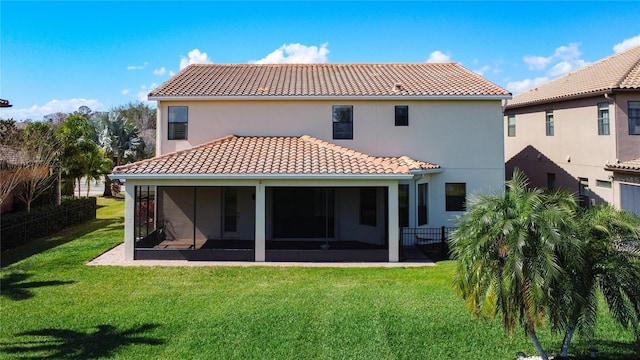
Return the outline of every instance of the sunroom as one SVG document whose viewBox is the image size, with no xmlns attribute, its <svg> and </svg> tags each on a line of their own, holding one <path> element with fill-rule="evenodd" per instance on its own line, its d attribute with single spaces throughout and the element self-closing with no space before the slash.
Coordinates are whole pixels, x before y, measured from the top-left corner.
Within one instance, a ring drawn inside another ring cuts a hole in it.
<svg viewBox="0 0 640 360">
<path fill-rule="evenodd" d="M 115 168 L 112 177 L 126 181 L 125 250 L 127 259 L 165 259 L 266 261 L 398 261 L 400 248 L 399 221 L 399 189 L 416 177 L 441 171 L 439 166 L 402 157 L 386 158 L 369 156 L 307 136 L 295 137 L 247 137 L 230 136 L 183 151 Z"/>
</svg>

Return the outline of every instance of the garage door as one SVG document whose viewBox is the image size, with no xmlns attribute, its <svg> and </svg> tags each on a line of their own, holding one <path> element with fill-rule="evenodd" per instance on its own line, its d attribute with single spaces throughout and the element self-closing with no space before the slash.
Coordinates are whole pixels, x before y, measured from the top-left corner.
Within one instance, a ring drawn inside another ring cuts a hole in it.
<svg viewBox="0 0 640 360">
<path fill-rule="evenodd" d="M 628 211 L 632 212 L 639 216 L 640 216 L 640 185 L 621 184 L 621 208 Z"/>
</svg>

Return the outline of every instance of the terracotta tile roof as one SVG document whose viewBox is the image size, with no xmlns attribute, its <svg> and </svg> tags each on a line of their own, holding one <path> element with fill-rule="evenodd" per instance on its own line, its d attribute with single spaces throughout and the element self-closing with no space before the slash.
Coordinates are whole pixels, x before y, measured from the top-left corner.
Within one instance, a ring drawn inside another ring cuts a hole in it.
<svg viewBox="0 0 640 360">
<path fill-rule="evenodd" d="M 556 79 L 550 81 L 522 93 L 514 95 L 507 105 L 507 109 L 542 103 L 558 101 L 568 98 L 581 97 L 618 89 L 633 89 L 640 90 L 640 45 L 625 51 L 606 58 Z"/>
<path fill-rule="evenodd" d="M 640 172 L 640 158 L 639 158 L 631 160 L 615 164 L 607 164 L 605 168 L 606 170 L 615 171 L 623 171 Z"/>
<path fill-rule="evenodd" d="M 186 150 L 166 154 L 161 156 L 114 168 L 113 175 L 175 174 L 188 175 L 204 174 L 209 175 L 272 175 L 276 174 L 287 175 L 362 175 L 386 174 L 409 175 L 411 171 L 422 170 L 439 169 L 438 165 L 414 160 L 407 157 L 372 157 L 353 150 L 305 135 L 298 137 L 266 137 L 230 135 Z"/>
<path fill-rule="evenodd" d="M 455 96 L 491 96 L 510 97 L 510 93 L 473 72 L 455 63 L 418 63 L 416 64 L 194 64 L 185 68 L 150 93 L 148 97 L 238 97 L 249 96 L 253 97 L 316 96 Z"/>
</svg>

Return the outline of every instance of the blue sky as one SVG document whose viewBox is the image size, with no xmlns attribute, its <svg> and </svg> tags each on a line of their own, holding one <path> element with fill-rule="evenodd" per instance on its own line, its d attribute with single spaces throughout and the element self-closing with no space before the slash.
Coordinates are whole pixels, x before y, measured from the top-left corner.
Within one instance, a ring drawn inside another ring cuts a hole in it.
<svg viewBox="0 0 640 360">
<path fill-rule="evenodd" d="M 551 2 L 417 1 L 406 2 L 330 1 L 278 2 L 150 1 L 68 2 L 44 1 L 30 2 L 1 0 L 0 5 L 0 98 L 9 100 L 14 107 L 0 110 L 0 118 L 41 120 L 44 115 L 58 111 L 71 112 L 84 104 L 95 110 L 105 110 L 134 101 L 146 101 L 146 94 L 189 63 L 307 62 L 368 63 L 445 61 L 457 62 L 514 93 L 519 92 L 640 43 L 640 2 L 556 1 Z"/>
</svg>

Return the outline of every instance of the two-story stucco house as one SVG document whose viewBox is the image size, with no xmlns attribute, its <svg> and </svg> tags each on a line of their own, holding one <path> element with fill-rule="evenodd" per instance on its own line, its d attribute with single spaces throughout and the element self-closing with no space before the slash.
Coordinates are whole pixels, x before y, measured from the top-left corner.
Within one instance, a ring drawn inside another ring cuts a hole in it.
<svg viewBox="0 0 640 360">
<path fill-rule="evenodd" d="M 607 202 L 640 215 L 640 177 L 634 174 L 633 159 L 640 159 L 640 45 L 601 60 L 561 77 L 514 96 L 505 109 L 505 152 L 507 179 L 515 167 L 522 169 L 530 179 L 531 185 L 539 187 L 563 187 L 575 192 L 584 206 Z"/>
<path fill-rule="evenodd" d="M 190 65 L 151 92 L 148 99 L 158 101 L 157 157 L 115 168 L 112 177 L 126 180 L 125 252 L 128 259 L 158 258 L 221 259 L 268 261 L 306 260 L 311 261 L 400 261 L 401 227 L 439 227 L 452 224 L 454 217 L 465 210 L 466 197 L 472 193 L 501 190 L 504 179 L 502 101 L 511 97 L 508 92 L 458 64 L 364 64 Z"/>
</svg>

